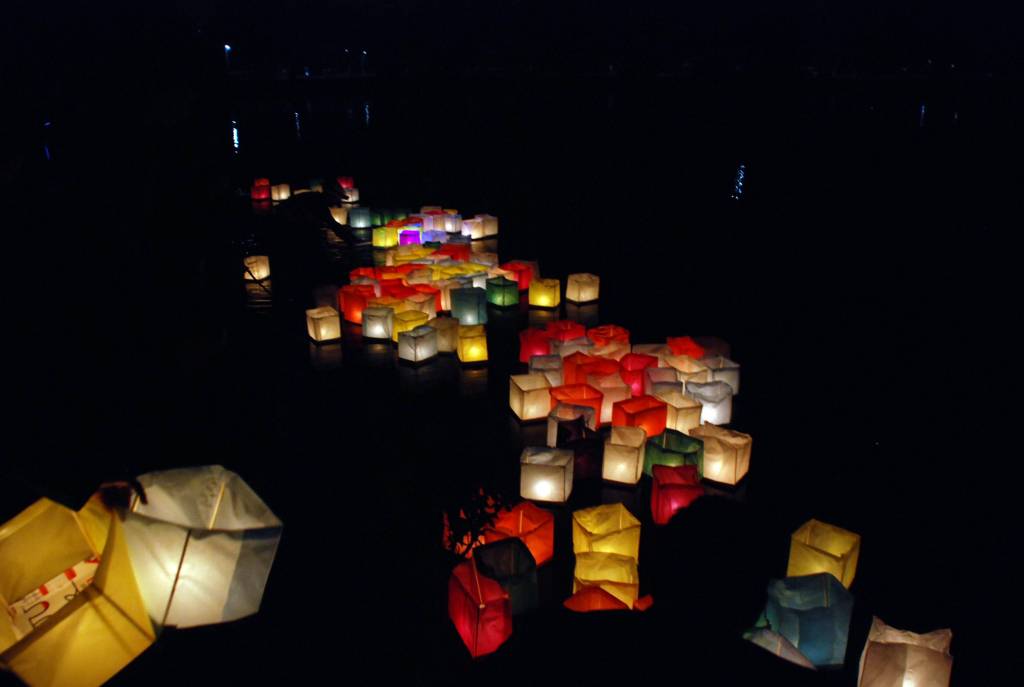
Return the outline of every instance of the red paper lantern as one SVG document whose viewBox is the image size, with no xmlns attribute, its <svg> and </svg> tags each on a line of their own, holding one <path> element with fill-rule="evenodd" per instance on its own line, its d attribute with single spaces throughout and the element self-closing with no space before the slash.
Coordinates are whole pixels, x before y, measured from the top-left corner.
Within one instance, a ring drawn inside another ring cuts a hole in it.
<svg viewBox="0 0 1024 687">
<path fill-rule="evenodd" d="M 373 286 L 365 284 L 349 284 L 341 287 L 338 291 L 339 310 L 343 313 L 344 320 L 361 325 L 363 312 L 367 306 L 367 300 L 377 296 Z"/>
<path fill-rule="evenodd" d="M 441 290 L 428 284 L 415 284 L 411 286 L 416 292 L 420 293 L 431 294 L 435 296 L 435 308 L 438 313 L 442 310 L 442 297 Z"/>
<path fill-rule="evenodd" d="M 550 347 L 551 335 L 547 332 L 543 330 L 530 328 L 520 332 L 520 351 L 519 360 L 523 363 L 529 363 L 530 358 L 535 355 L 546 355 L 550 354 Z"/>
<path fill-rule="evenodd" d="M 653 480 L 651 494 L 651 508 L 653 521 L 660 525 L 667 524 L 678 510 L 688 507 L 695 500 L 704 494 L 704 489 L 701 485 L 697 465 L 680 465 L 676 466 L 654 465 L 652 470 Z"/>
<path fill-rule="evenodd" d="M 584 353 L 580 352 L 576 352 L 564 357 L 562 360 L 563 384 L 570 384 L 585 383 L 586 379 L 579 379 L 577 371 L 579 366 L 592 362 L 595 358 Z"/>
<path fill-rule="evenodd" d="M 546 329 L 553 339 L 563 342 L 585 337 L 586 333 L 586 329 L 583 325 L 573 321 L 567 320 L 555 320 L 547 323 Z"/>
<path fill-rule="evenodd" d="M 622 357 L 619 361 L 623 381 L 631 387 L 632 396 L 639 396 L 644 394 L 644 370 L 649 367 L 657 367 L 659 363 L 659 359 L 654 356 L 636 353 L 629 353 Z"/>
<path fill-rule="evenodd" d="M 350 271 L 349 276 L 350 282 L 360 278 L 379 280 L 380 276 L 380 270 L 373 267 L 359 267 Z"/>
<path fill-rule="evenodd" d="M 590 586 L 582 588 L 562 603 L 570 611 L 581 612 L 587 612 L 617 610 L 631 610 L 628 606 L 617 598 L 598 586 Z"/>
<path fill-rule="evenodd" d="M 520 261 L 513 260 L 500 265 L 502 269 L 510 271 L 514 273 L 515 277 L 518 282 L 520 291 L 527 290 L 533 277 L 533 269 L 531 265 Z"/>
<path fill-rule="evenodd" d="M 464 644 L 474 658 L 494 652 L 508 639 L 512 631 L 512 619 L 508 595 L 498 582 L 479 573 L 474 561 L 470 560 L 455 567 L 449 579 L 448 592 L 448 607 L 449 615 Z"/>
<path fill-rule="evenodd" d="M 586 335 L 597 346 L 604 346 L 610 343 L 616 342 L 628 345 L 630 344 L 630 335 L 629 331 L 619 325 L 609 324 L 593 328 L 587 330 Z"/>
<path fill-rule="evenodd" d="M 401 283 L 397 284 L 390 283 L 386 286 L 382 283 L 381 289 L 382 295 L 400 299 L 404 299 L 419 293 L 416 289 Z"/>
<path fill-rule="evenodd" d="M 574 383 L 587 383 L 588 377 L 593 376 L 602 377 L 620 372 L 620 366 L 617 361 L 597 356 L 591 356 L 591 360 L 576 366 Z"/>
<path fill-rule="evenodd" d="M 551 408 L 555 408 L 559 402 L 576 405 L 589 406 L 595 410 L 595 428 L 601 427 L 600 419 L 603 396 L 602 392 L 586 384 L 573 384 L 555 387 L 550 390 Z"/>
<path fill-rule="evenodd" d="M 338 186 L 343 189 L 354 189 L 354 182 L 353 177 L 349 176 L 337 176 L 337 182 Z"/>
<path fill-rule="evenodd" d="M 663 433 L 666 429 L 667 419 L 667 403 L 651 396 L 642 395 L 614 403 L 612 411 L 614 426 L 631 426 L 642 427 L 646 432 L 648 437 L 653 437 Z"/>
<path fill-rule="evenodd" d="M 265 178 L 258 178 L 253 181 L 250 194 L 253 201 L 271 200 L 271 187 L 269 179 Z"/>
<path fill-rule="evenodd" d="M 467 262 L 471 259 L 471 248 L 469 244 L 453 243 L 448 243 L 443 245 L 435 251 L 436 254 L 449 256 L 453 260 Z M 481 270 L 485 269 L 481 266 Z"/>
<path fill-rule="evenodd" d="M 525 500 L 509 510 L 500 512 L 493 525 L 485 530 L 485 541 L 489 543 L 510 537 L 518 537 L 524 542 L 534 557 L 537 567 L 553 558 L 554 540 L 554 514 Z"/>
<path fill-rule="evenodd" d="M 674 355 L 686 355 L 698 360 L 705 355 L 705 349 L 689 336 L 681 337 L 668 337 L 667 343 Z"/>
</svg>

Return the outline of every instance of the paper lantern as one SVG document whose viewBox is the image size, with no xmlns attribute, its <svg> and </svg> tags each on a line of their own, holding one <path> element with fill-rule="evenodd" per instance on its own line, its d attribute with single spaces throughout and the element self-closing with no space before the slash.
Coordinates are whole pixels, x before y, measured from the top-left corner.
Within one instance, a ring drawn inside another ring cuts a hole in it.
<svg viewBox="0 0 1024 687">
<path fill-rule="evenodd" d="M 602 345 L 595 344 L 590 350 L 590 353 L 595 356 L 612 360 L 619 361 L 631 352 L 630 346 L 624 343 L 612 341 Z"/>
<path fill-rule="evenodd" d="M 584 326 L 576 322 L 565 320 L 556 320 L 546 323 L 545 330 L 551 339 L 562 342 L 585 338 L 586 334 L 586 330 Z"/>
<path fill-rule="evenodd" d="M 594 409 L 596 419 L 596 427 L 600 428 L 599 416 L 602 408 L 603 396 L 602 392 L 586 384 L 573 384 L 556 387 L 551 389 L 551 404 L 550 408 L 554 408 L 558 403 L 562 403 L 588 406 Z"/>
<path fill-rule="evenodd" d="M 679 432 L 666 429 L 663 433 L 649 438 L 645 447 L 644 472 L 649 475 L 653 475 L 653 469 L 654 465 L 676 466 L 691 465 L 696 467 L 699 474 L 703 475 L 704 467 L 704 445 L 702 439 L 691 437 Z"/>
<path fill-rule="evenodd" d="M 360 199 L 360 194 L 358 188 L 353 187 L 344 191 L 346 202 L 353 203 L 357 203 Z"/>
<path fill-rule="evenodd" d="M 673 355 L 671 349 L 665 344 L 632 344 L 632 353 L 652 356 L 658 358 L 660 367 L 668 366 L 664 361 L 666 357 Z"/>
<path fill-rule="evenodd" d="M 555 355 L 540 355 L 531 357 L 529 364 L 529 372 L 532 374 L 543 374 L 552 387 L 561 386 L 563 383 L 563 376 L 562 357 Z"/>
<path fill-rule="evenodd" d="M 645 431 L 639 427 L 612 427 L 609 439 L 604 442 L 604 448 L 602 476 L 605 481 L 634 485 L 638 482 L 643 471 L 645 446 L 647 437 Z"/>
<path fill-rule="evenodd" d="M 421 325 L 410 331 L 402 332 L 398 335 L 398 351 L 399 359 L 414 363 L 422 362 L 436 356 L 438 351 L 436 330 L 426 325 Z"/>
<path fill-rule="evenodd" d="M 618 426 L 638 426 L 644 428 L 650 438 L 665 431 L 667 419 L 667 406 L 664 401 L 651 396 L 641 395 L 615 403 L 612 410 L 612 424 Z"/>
<path fill-rule="evenodd" d="M 812 575 L 773 580 L 768 584 L 765 617 L 770 628 L 785 638 L 816 667 L 840 666 L 844 663 L 854 597 L 831 574 L 820 573 Z"/>
<path fill-rule="evenodd" d="M 723 428 L 710 423 L 691 429 L 690 436 L 702 439 L 704 443 L 704 453 L 703 476 L 707 479 L 731 485 L 737 484 L 748 472 L 751 457 L 752 437 L 748 434 Z"/>
<path fill-rule="evenodd" d="M 268 178 L 259 178 L 255 179 L 251 187 L 250 194 L 251 200 L 256 201 L 263 201 L 271 199 L 271 186 Z"/>
<path fill-rule="evenodd" d="M 575 353 L 584 353 L 589 355 L 594 349 L 593 343 L 589 339 L 585 338 L 575 339 L 566 341 L 552 340 L 551 347 L 551 352 L 559 354 L 561 356 L 566 357 Z M 543 312 L 541 311 L 531 310 L 531 312 Z"/>
<path fill-rule="evenodd" d="M 502 264 L 500 268 L 513 272 L 516 276 L 519 286 L 519 291 L 528 290 L 533 277 L 534 277 L 533 267 L 528 263 L 516 260 L 507 262 Z"/>
<path fill-rule="evenodd" d="M 705 349 L 689 336 L 681 337 L 669 337 L 666 342 L 671 350 L 673 355 L 685 355 L 695 359 L 701 359 L 705 354 Z"/>
<path fill-rule="evenodd" d="M 586 378 L 586 383 L 599 391 L 603 394 L 600 419 L 602 423 L 611 423 L 613 419 L 613 412 L 615 404 L 631 397 L 631 388 L 623 382 L 618 372 L 606 376 L 590 375 Z"/>
<path fill-rule="evenodd" d="M 952 638 L 951 630 L 945 629 L 919 634 L 890 627 L 875 616 L 861 657 L 858 674 L 858 687 L 948 687 L 951 678 L 952 658 L 949 651 Z"/>
<path fill-rule="evenodd" d="M 392 339 L 393 335 L 393 324 L 394 312 L 392 308 L 386 307 L 368 307 L 363 312 L 363 337 L 370 339 Z"/>
<path fill-rule="evenodd" d="M 406 297 L 404 299 L 409 306 L 409 310 L 416 310 L 427 315 L 429 319 L 435 318 L 437 314 L 436 303 L 436 297 L 432 294 L 427 294 L 416 292 Z"/>
<path fill-rule="evenodd" d="M 461 362 L 468 363 L 485 362 L 488 358 L 488 352 L 485 328 L 481 325 L 464 326 L 460 323 L 457 354 Z"/>
<path fill-rule="evenodd" d="M 677 371 L 673 368 L 669 367 L 649 367 L 643 370 L 644 375 L 643 384 L 643 393 L 651 396 L 656 395 L 656 390 L 665 393 L 673 391 L 682 393 L 683 389 L 683 384 L 679 380 Z"/>
<path fill-rule="evenodd" d="M 790 554 L 786 573 L 788 577 L 814 574 L 824 572 L 832 574 L 847 588 L 851 585 L 855 575 L 859 555 L 860 535 L 832 525 L 812 519 L 799 528 L 791 537 Z"/>
<path fill-rule="evenodd" d="M 634 353 L 630 353 L 622 357 L 618 362 L 621 369 L 621 374 L 623 381 L 629 385 L 634 396 L 639 396 L 644 394 L 644 370 L 649 367 L 659 367 L 659 359 L 654 356 Z"/>
<path fill-rule="evenodd" d="M 399 232 L 399 245 L 416 245 L 421 244 L 421 236 L 419 230 L 411 229 L 413 230 L 403 230 Z"/>
<path fill-rule="evenodd" d="M 478 214 L 474 218 L 481 221 L 484 237 L 490 237 L 498 235 L 499 231 L 499 223 L 497 217 L 487 214 Z"/>
<path fill-rule="evenodd" d="M 333 220 L 339 225 L 346 225 L 348 221 L 348 208 L 343 206 L 333 206 L 328 208 Z"/>
<path fill-rule="evenodd" d="M 560 427 L 568 423 L 582 422 L 583 426 L 591 430 L 596 430 L 596 412 L 593 407 L 562 403 L 558 403 L 547 415 L 547 445 L 553 448 L 560 445 L 559 436 L 565 433 L 560 431 Z"/>
<path fill-rule="evenodd" d="M 486 285 L 487 299 L 490 304 L 500 307 L 517 306 L 520 301 L 520 296 L 517 282 L 501 277 L 486 279 Z"/>
<path fill-rule="evenodd" d="M 510 609 L 513 616 L 522 614 L 537 608 L 539 604 L 539 593 L 537 573 L 537 565 L 531 552 L 524 542 L 514 537 L 486 544 L 476 549 L 473 558 L 479 572 L 498 582 L 509 596 Z"/>
<path fill-rule="evenodd" d="M 551 353 L 550 347 L 551 335 L 547 331 L 529 328 L 520 332 L 519 336 L 520 344 L 519 360 L 523 363 L 528 363 L 533 356 L 542 355 L 547 355 Z"/>
<path fill-rule="evenodd" d="M 341 324 L 339 314 L 334 308 L 326 306 L 305 310 L 309 337 L 314 341 L 319 342 L 341 339 Z"/>
<path fill-rule="evenodd" d="M 586 336 L 598 346 L 604 346 L 614 342 L 624 344 L 628 347 L 630 343 L 630 336 L 629 331 L 618 325 L 608 324 L 586 330 Z"/>
<path fill-rule="evenodd" d="M 387 249 L 399 245 L 399 228 L 391 226 L 382 226 L 373 228 L 371 242 L 373 247 Z"/>
<path fill-rule="evenodd" d="M 562 603 L 565 608 L 575 612 L 588 612 L 618 610 L 632 610 L 627 605 L 614 596 L 597 586 L 583 586 Z"/>
<path fill-rule="evenodd" d="M 94 495 L 78 513 L 47 499 L 40 499 L 0 527 L 0 667 L 16 674 L 25 684 L 38 686 L 97 687 L 107 681 L 153 643 L 156 636 L 135 578 L 120 519 L 103 505 L 99 497 Z"/>
<path fill-rule="evenodd" d="M 520 420 L 527 421 L 546 418 L 551 409 L 550 390 L 550 385 L 546 377 L 541 374 L 510 375 L 510 406 L 512 410 Z"/>
<path fill-rule="evenodd" d="M 621 503 L 613 503 L 574 511 L 572 520 L 573 542 L 573 550 L 577 555 L 584 552 L 604 552 L 629 557 L 638 562 L 641 522 Z"/>
<path fill-rule="evenodd" d="M 365 207 L 350 207 L 348 218 L 350 227 L 359 229 L 368 228 L 372 226 L 370 209 Z"/>
<path fill-rule="evenodd" d="M 712 381 L 721 381 L 727 383 L 731 387 L 734 396 L 738 394 L 740 385 L 740 365 L 737 363 L 721 355 L 717 355 L 703 358 L 699 361 L 710 370 L 710 377 Z"/>
<path fill-rule="evenodd" d="M 458 345 L 458 339 L 459 325 L 458 321 L 452 318 L 444 317 L 439 317 L 429 321 L 426 325 L 435 329 L 437 333 L 437 344 L 438 352 L 447 353 L 453 353 L 457 351 Z"/>
<path fill-rule="evenodd" d="M 461 325 L 472 325 L 485 324 L 487 320 L 487 292 L 483 289 L 473 287 L 469 288 L 452 289 L 451 294 L 451 311 L 452 317 L 459 320 Z"/>
<path fill-rule="evenodd" d="M 784 637 L 768 628 L 756 628 L 743 634 L 744 638 L 777 656 L 802 667 L 814 670 L 815 666 Z"/>
<path fill-rule="evenodd" d="M 394 314 L 393 325 L 392 340 L 397 342 L 401 334 L 405 332 L 410 332 L 418 327 L 428 324 L 429 317 L 424 313 L 419 311 L 409 310 Z"/>
<path fill-rule="evenodd" d="M 388 308 L 392 310 L 394 314 L 408 311 L 412 309 L 411 304 L 403 300 L 389 296 L 384 296 L 380 297 L 367 299 L 367 309 L 372 308 Z"/>
<path fill-rule="evenodd" d="M 441 222 L 443 230 L 448 234 L 456 234 L 462 232 L 463 222 L 463 217 L 454 210 L 448 210 L 442 219 Z M 435 220 L 435 225 L 438 223 Z"/>
<path fill-rule="evenodd" d="M 159 624 L 184 628 L 236 620 L 258 612 L 282 531 L 282 523 L 248 485 L 236 474 L 218 465 L 146 473 L 138 478 L 146 493 L 147 504 L 135 497 L 125 521 L 125 534 L 137 580 L 151 617 Z"/>
<path fill-rule="evenodd" d="M 520 496 L 525 499 L 550 502 L 565 502 L 571 494 L 573 483 L 573 470 L 574 458 L 572 450 L 535 447 L 526 447 L 520 457 Z"/>
<path fill-rule="evenodd" d="M 274 201 L 281 201 L 288 200 L 291 196 L 290 184 L 285 183 L 273 185 L 271 188 L 271 199 Z"/>
<path fill-rule="evenodd" d="M 639 577 L 636 560 L 632 557 L 603 552 L 577 553 L 574 571 L 573 592 L 576 593 L 587 587 L 598 587 L 622 602 L 628 608 L 632 608 L 639 595 Z"/>
<path fill-rule="evenodd" d="M 357 324 L 361 324 L 363 312 L 368 305 L 368 300 L 376 298 L 375 289 L 367 285 L 354 285 L 350 284 L 341 287 L 338 291 L 339 310 L 343 313 L 345 320 Z"/>
<path fill-rule="evenodd" d="M 552 308 L 557 307 L 560 303 L 560 281 L 556 279 L 546 279 L 534 278 L 530 281 L 528 298 L 530 307 L 539 307 Z"/>
<path fill-rule="evenodd" d="M 731 421 L 732 399 L 732 389 L 727 383 L 717 381 L 705 383 L 690 382 L 686 384 L 685 393 L 702 404 L 701 423 L 727 424 Z"/>
<path fill-rule="evenodd" d="M 572 375 L 572 379 L 565 383 L 587 383 L 587 378 L 594 377 L 602 378 L 614 374 L 618 374 L 620 369 L 618 363 L 615 361 L 594 356 L 585 356 L 582 358 L 577 358 L 577 353 L 563 359 L 567 361 L 571 359 L 576 359 Z"/>
<path fill-rule="evenodd" d="M 475 563 L 472 559 L 456 566 L 449 579 L 448 590 L 448 613 L 461 639 L 474 658 L 494 652 L 512 635 L 512 618 L 508 595 L 498 582 L 479 573 Z"/>
<path fill-rule="evenodd" d="M 246 256 L 243 260 L 244 270 L 244 279 L 247 281 L 253 281 L 255 282 L 262 281 L 270 277 L 269 258 L 263 255 Z"/>
<path fill-rule="evenodd" d="M 700 426 L 700 418 L 702 410 L 702 406 L 700 402 L 689 397 L 677 390 L 668 391 L 660 390 L 653 395 L 665 402 L 667 407 L 666 428 L 688 434 L 695 428 Z"/>
<path fill-rule="evenodd" d="M 353 177 L 349 176 L 338 176 L 336 180 L 339 187 L 346 190 L 354 188 L 354 182 Z"/>
<path fill-rule="evenodd" d="M 664 361 L 667 366 L 678 373 L 678 379 L 687 383 L 693 382 L 704 383 L 711 381 L 711 377 L 710 370 L 700 362 L 686 355 L 665 356 Z"/>
<path fill-rule="evenodd" d="M 470 218 L 462 221 L 462 225 L 460 229 L 462 235 L 474 240 L 484 238 L 484 230 L 482 221 L 477 218 Z"/>
<path fill-rule="evenodd" d="M 553 558 L 554 542 L 554 515 L 550 512 L 540 508 L 528 501 L 523 501 L 511 509 L 499 512 L 493 524 L 484 531 L 486 542 L 498 541 L 511 537 L 516 537 L 522 540 L 529 549 L 539 567 Z"/>
<path fill-rule="evenodd" d="M 558 356 L 562 361 L 563 378 L 566 383 L 573 384 L 578 383 L 579 376 L 576 370 L 581 366 L 595 361 L 595 358 L 582 352 L 575 352 L 565 356 Z M 617 367 L 612 371 L 617 371 Z"/>
<path fill-rule="evenodd" d="M 566 289 L 566 300 L 576 303 L 589 302 L 598 300 L 599 294 L 599 285 L 600 281 L 597 275 L 586 273 L 577 273 L 568 275 Z"/>
<path fill-rule="evenodd" d="M 654 523 L 660 525 L 667 524 L 678 511 L 687 507 L 704 493 L 697 467 L 693 465 L 668 466 L 664 465 L 654 465 L 652 471 L 651 510 Z"/>
</svg>

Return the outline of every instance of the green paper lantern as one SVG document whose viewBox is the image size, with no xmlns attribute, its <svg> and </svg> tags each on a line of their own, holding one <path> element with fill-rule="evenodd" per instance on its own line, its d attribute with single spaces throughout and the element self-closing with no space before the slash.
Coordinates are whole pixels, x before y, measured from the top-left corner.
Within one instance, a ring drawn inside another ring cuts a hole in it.
<svg viewBox="0 0 1024 687">
<path fill-rule="evenodd" d="M 654 465 L 678 466 L 683 465 L 696 465 L 699 474 L 703 477 L 704 441 L 674 430 L 667 429 L 661 434 L 648 438 L 645 451 L 644 462 L 644 473 L 650 476 Z"/>
<path fill-rule="evenodd" d="M 487 302 L 494 306 L 502 307 L 515 306 L 519 304 L 519 295 L 518 282 L 510 280 L 502 276 L 486 279 Z"/>
</svg>

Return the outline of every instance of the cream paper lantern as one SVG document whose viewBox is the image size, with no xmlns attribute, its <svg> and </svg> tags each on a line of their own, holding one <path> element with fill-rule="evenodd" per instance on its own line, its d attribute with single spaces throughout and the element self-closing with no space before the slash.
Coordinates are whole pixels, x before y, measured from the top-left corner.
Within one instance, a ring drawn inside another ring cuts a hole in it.
<svg viewBox="0 0 1024 687">
<path fill-rule="evenodd" d="M 597 424 L 597 414 L 592 407 L 559 402 L 549 413 L 547 417 L 547 446 L 553 448 L 557 446 L 558 430 L 561 422 L 583 419 L 585 427 L 596 432 Z"/>
<path fill-rule="evenodd" d="M 700 419 L 703 407 L 701 403 L 679 391 L 675 390 L 667 392 L 663 391 L 653 394 L 667 404 L 667 413 L 666 428 L 690 435 L 691 430 L 700 426 Z"/>
<path fill-rule="evenodd" d="M 454 213 L 450 213 L 443 216 L 441 220 L 443 230 L 448 234 L 456 234 L 461 232 L 463 225 L 463 220 L 460 214 Z M 436 226 L 436 222 L 435 221 L 435 229 L 440 228 Z"/>
<path fill-rule="evenodd" d="M 634 485 L 638 482 L 643 471 L 645 448 L 647 436 L 645 430 L 640 427 L 625 427 L 613 426 L 609 438 L 604 443 L 604 448 L 602 476 L 605 481 Z"/>
<path fill-rule="evenodd" d="M 522 498 L 538 501 L 555 502 L 565 502 L 571 494 L 573 483 L 573 472 L 574 456 L 572 450 L 545 448 L 547 447 L 527 447 L 522 452 L 520 462 L 521 475 L 520 484 L 520 494 Z"/>
<path fill-rule="evenodd" d="M 244 280 L 256 282 L 262 281 L 270 277 L 269 257 L 264 255 L 253 255 L 247 256 L 243 259 L 244 270 Z"/>
<path fill-rule="evenodd" d="M 578 273 L 568 275 L 566 289 L 566 300 L 571 302 L 578 303 L 590 302 L 598 300 L 600 280 L 597 275 L 586 273 Z"/>
<path fill-rule="evenodd" d="M 348 222 L 348 208 L 343 206 L 331 206 L 329 210 L 333 220 L 340 225 L 346 225 Z"/>
<path fill-rule="evenodd" d="M 664 361 L 667 366 L 677 371 L 679 380 L 687 383 L 691 382 L 702 383 L 706 383 L 711 381 L 711 374 L 709 369 L 702 363 L 689 356 L 683 355 L 673 355 L 664 357 Z"/>
<path fill-rule="evenodd" d="M 648 395 L 655 395 L 655 391 L 667 392 L 674 390 L 681 392 L 683 391 L 683 385 L 679 378 L 678 373 L 674 368 L 668 367 L 648 367 L 643 370 L 644 378 L 644 393 Z"/>
<path fill-rule="evenodd" d="M 529 372 L 532 374 L 543 374 L 547 379 L 551 387 L 563 386 L 563 360 L 561 356 L 557 355 L 535 355 L 530 357 L 529 366 Z"/>
<path fill-rule="evenodd" d="M 613 419 L 613 407 L 615 403 L 631 398 L 631 387 L 626 384 L 619 373 L 601 376 L 595 375 L 587 376 L 586 383 L 603 394 L 601 412 L 601 423 L 611 423 Z"/>
<path fill-rule="evenodd" d="M 690 430 L 689 435 L 704 441 L 703 477 L 714 481 L 731 485 L 737 484 L 748 472 L 751 458 L 752 438 L 749 434 L 724 428 L 711 424 L 704 424 Z"/>
<path fill-rule="evenodd" d="M 313 341 L 322 342 L 340 339 L 342 335 L 340 317 L 338 312 L 333 307 L 327 306 L 320 307 L 306 310 L 307 329 L 309 336 Z"/>
<path fill-rule="evenodd" d="M 125 536 L 139 588 L 150 616 L 157 625 L 183 628 L 235 620 L 257 613 L 281 536 L 282 523 L 251 488 L 236 474 L 218 465 L 148 473 L 137 478 L 147 495 L 147 503 L 142 503 L 136 495 L 124 522 Z"/>
<path fill-rule="evenodd" d="M 740 386 L 740 365 L 726 357 L 721 355 L 703 357 L 700 362 L 710 369 L 711 381 L 721 381 L 729 384 L 732 389 L 734 396 L 738 395 Z"/>
<path fill-rule="evenodd" d="M 438 351 L 436 330 L 426 325 L 421 325 L 410 331 L 400 333 L 398 337 L 398 355 L 401 360 L 416 363 L 422 362 L 436 356 Z"/>
<path fill-rule="evenodd" d="M 732 401 L 732 388 L 724 382 L 710 382 L 706 383 L 688 382 L 685 388 L 685 394 L 702 403 L 701 422 L 719 425 L 727 424 L 731 421 Z"/>
<path fill-rule="evenodd" d="M 498 235 L 499 231 L 499 225 L 497 217 L 487 214 L 477 214 L 474 219 L 481 221 L 484 237 L 490 237 Z"/>
<path fill-rule="evenodd" d="M 613 596 L 632 610 L 639 595 L 639 577 L 636 560 L 628 556 L 623 556 L 612 553 L 591 552 L 577 554 L 574 571 L 573 594 L 586 587 L 598 587 Z"/>
<path fill-rule="evenodd" d="M 351 203 L 355 203 L 359 202 L 360 198 L 360 194 L 358 188 L 352 187 L 353 188 L 344 189 L 344 194 L 345 192 L 347 198 L 346 202 Z"/>
<path fill-rule="evenodd" d="M 368 307 L 363 312 L 363 337 L 370 339 L 392 339 L 393 335 L 394 310 L 389 307 Z"/>
<path fill-rule="evenodd" d="M 550 390 L 551 386 L 543 374 L 510 375 L 510 406 L 512 410 L 521 421 L 528 421 L 546 418 L 551 408 Z"/>
<path fill-rule="evenodd" d="M 877 617 L 873 617 L 867 640 L 861 656 L 858 673 L 858 687 L 949 687 L 953 660 L 950 654 L 951 630 L 943 629 L 921 634 L 894 628 L 887 625 Z"/>
<path fill-rule="evenodd" d="M 458 338 L 459 322 L 453 318 L 447 317 L 437 317 L 426 324 L 437 331 L 437 344 L 438 352 L 447 353 L 456 353 L 458 346 Z"/>
<path fill-rule="evenodd" d="M 271 199 L 274 201 L 281 201 L 288 200 L 291 196 L 290 184 L 285 183 L 273 185 L 271 188 Z"/>
<path fill-rule="evenodd" d="M 481 239 L 485 237 L 483 224 L 481 220 L 477 218 L 464 219 L 461 228 L 461 235 L 468 237 L 472 240 Z"/>
</svg>

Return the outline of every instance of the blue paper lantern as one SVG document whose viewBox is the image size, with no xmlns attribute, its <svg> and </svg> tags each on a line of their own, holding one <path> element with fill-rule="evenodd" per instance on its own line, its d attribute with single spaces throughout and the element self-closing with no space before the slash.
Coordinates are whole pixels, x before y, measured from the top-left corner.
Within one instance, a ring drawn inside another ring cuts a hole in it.
<svg viewBox="0 0 1024 687">
<path fill-rule="evenodd" d="M 461 325 L 475 325 L 487 323 L 487 302 L 485 289 L 476 287 L 453 289 L 451 293 L 451 317 L 458 319 Z"/>
<path fill-rule="evenodd" d="M 812 575 L 793 577 L 769 581 L 765 617 L 769 628 L 786 639 L 804 655 L 810 662 L 819 667 L 840 666 L 844 663 L 853 604 L 853 595 L 830 573 L 821 573 Z"/>
</svg>

